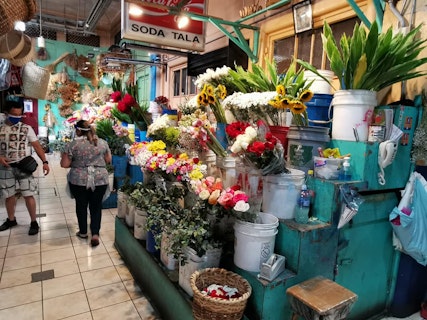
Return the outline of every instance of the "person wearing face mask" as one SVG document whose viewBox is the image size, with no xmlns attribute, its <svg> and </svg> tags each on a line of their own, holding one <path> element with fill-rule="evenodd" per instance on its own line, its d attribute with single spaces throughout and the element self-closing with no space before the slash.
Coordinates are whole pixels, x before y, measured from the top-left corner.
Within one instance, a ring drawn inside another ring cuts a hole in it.
<svg viewBox="0 0 427 320">
<path fill-rule="evenodd" d="M 46 176 L 49 172 L 49 167 L 44 150 L 40 144 L 32 127 L 21 122 L 23 111 L 23 104 L 15 101 L 6 101 L 4 108 L 6 119 L 0 126 L 0 196 L 5 199 L 5 205 L 8 216 L 6 220 L 0 227 L 0 231 L 4 231 L 17 225 L 15 217 L 15 210 L 18 191 L 23 197 L 31 219 L 30 228 L 28 234 L 33 236 L 39 232 L 39 226 L 36 219 L 36 202 L 34 196 L 37 187 L 32 174 L 25 173 L 12 164 L 19 162 L 26 156 L 31 155 L 31 146 L 43 163 L 43 172 Z M 10 139 L 12 135 L 15 139 Z"/>
</svg>

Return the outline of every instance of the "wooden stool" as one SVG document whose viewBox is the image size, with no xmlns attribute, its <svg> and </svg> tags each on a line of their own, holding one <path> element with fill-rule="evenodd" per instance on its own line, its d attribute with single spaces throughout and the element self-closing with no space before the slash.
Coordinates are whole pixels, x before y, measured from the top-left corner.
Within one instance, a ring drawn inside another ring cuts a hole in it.
<svg viewBox="0 0 427 320">
<path fill-rule="evenodd" d="M 292 316 L 292 320 L 297 320 L 299 315 L 306 320 L 338 320 L 345 319 L 349 312 L 352 305 L 357 300 L 357 295 L 347 289 L 328 279 L 321 277 L 315 277 L 292 287 L 288 288 L 286 292 L 289 297 L 290 303 L 293 310 Z"/>
</svg>

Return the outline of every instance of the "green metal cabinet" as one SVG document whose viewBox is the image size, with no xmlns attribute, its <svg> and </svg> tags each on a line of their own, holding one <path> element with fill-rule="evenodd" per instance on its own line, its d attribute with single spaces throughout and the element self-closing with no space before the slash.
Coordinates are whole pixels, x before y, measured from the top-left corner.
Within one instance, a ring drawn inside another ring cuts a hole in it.
<svg viewBox="0 0 427 320">
<path fill-rule="evenodd" d="M 397 203 L 397 195 L 393 192 L 362 196 L 364 200 L 357 215 L 353 217 L 352 221 L 339 231 L 338 250 L 336 257 L 336 271 L 334 279 L 337 283 L 356 293 L 359 297 L 352 309 L 348 319 L 367 319 L 371 316 L 382 313 L 388 307 L 390 292 L 392 284 L 396 253 L 392 245 L 392 231 L 388 219 L 388 215 Z"/>
</svg>

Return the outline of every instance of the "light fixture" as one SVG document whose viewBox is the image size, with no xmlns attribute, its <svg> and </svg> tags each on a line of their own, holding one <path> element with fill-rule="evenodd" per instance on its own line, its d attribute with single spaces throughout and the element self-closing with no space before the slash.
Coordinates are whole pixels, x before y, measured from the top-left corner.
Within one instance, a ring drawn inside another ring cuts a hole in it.
<svg viewBox="0 0 427 320">
<path fill-rule="evenodd" d="M 45 40 L 42 34 L 42 0 L 40 0 L 40 13 L 39 18 L 40 20 L 39 29 L 40 27 L 39 36 L 37 39 L 37 46 L 40 48 L 45 48 Z"/>
<path fill-rule="evenodd" d="M 141 7 L 134 5 L 131 4 L 129 7 L 129 14 L 133 16 L 139 16 L 143 15 L 143 11 Z"/>
<path fill-rule="evenodd" d="M 179 15 L 177 18 L 177 24 L 179 29 L 183 29 L 184 28 L 189 24 L 190 20 L 186 15 Z"/>
<path fill-rule="evenodd" d="M 293 14 L 295 33 L 300 33 L 309 30 L 313 29 L 312 12 L 311 0 L 307 0 L 297 4 L 292 7 L 293 9 Z"/>
<path fill-rule="evenodd" d="M 25 23 L 22 21 L 16 21 L 14 24 L 14 28 L 15 30 L 24 32 L 26 29 Z"/>
</svg>

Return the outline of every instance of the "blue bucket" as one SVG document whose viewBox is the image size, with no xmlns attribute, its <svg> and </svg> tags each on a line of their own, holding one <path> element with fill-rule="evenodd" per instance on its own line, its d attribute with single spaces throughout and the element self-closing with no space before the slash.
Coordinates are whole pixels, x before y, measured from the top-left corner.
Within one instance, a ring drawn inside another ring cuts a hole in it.
<svg viewBox="0 0 427 320">
<path fill-rule="evenodd" d="M 332 118 L 332 107 L 329 113 L 330 106 L 333 96 L 334 95 L 328 94 L 314 94 L 312 99 L 308 102 L 305 103 L 307 107 L 307 112 L 310 126 L 315 126 L 326 127 L 331 128 Z"/>
</svg>

